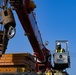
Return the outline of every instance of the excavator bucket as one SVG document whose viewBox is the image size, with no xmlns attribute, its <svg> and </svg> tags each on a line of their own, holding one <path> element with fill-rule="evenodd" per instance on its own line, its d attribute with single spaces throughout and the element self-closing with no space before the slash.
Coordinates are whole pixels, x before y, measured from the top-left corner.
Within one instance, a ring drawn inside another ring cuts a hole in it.
<svg viewBox="0 0 76 75">
<path fill-rule="evenodd" d="M 59 40 L 55 42 L 57 43 L 55 44 L 59 43 L 63 44 L 62 43 L 66 44 L 66 47 L 65 52 L 59 53 L 61 52 L 55 52 L 53 56 L 54 60 L 54 68 L 56 69 L 63 70 L 70 67 L 70 58 L 68 48 L 68 41 L 66 40 L 63 41 Z"/>
</svg>

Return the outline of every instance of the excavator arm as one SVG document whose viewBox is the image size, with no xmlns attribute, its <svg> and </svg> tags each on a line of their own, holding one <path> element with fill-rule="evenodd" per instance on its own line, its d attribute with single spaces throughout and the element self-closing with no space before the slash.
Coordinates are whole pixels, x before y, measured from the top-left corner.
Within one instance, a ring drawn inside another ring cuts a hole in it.
<svg viewBox="0 0 76 75">
<path fill-rule="evenodd" d="M 44 55 L 42 51 L 41 51 L 44 47 L 43 43 L 42 42 L 40 31 L 38 29 L 37 24 L 35 20 L 35 18 L 33 14 L 33 12 L 29 14 L 28 14 L 24 11 L 27 11 L 23 9 L 22 11 L 22 7 L 20 10 L 16 10 L 16 11 L 21 23 L 22 23 L 22 27 L 23 27 L 26 33 L 25 36 L 26 34 L 31 44 L 34 51 L 37 56 L 38 59 L 40 60 L 44 60 Z"/>
<path fill-rule="evenodd" d="M 12 5 L 14 10 L 15 9 L 16 12 L 18 16 L 22 26 L 25 32 L 25 35 L 27 35 L 28 39 L 29 40 L 34 51 L 34 53 L 40 62 L 41 61 L 46 61 L 46 59 L 47 55 L 51 54 L 49 53 L 49 51 L 50 50 L 46 49 L 42 41 L 41 35 L 37 25 L 37 22 L 33 11 L 36 6 L 32 0 L 20 0 L 14 1 L 16 0 L 10 0 L 11 7 Z M 50 54 L 46 54 L 48 53 Z"/>
</svg>

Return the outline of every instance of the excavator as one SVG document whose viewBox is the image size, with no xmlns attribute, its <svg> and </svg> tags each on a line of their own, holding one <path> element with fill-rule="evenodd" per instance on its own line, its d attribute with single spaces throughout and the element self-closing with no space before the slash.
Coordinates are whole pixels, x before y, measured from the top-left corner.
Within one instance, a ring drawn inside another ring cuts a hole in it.
<svg viewBox="0 0 76 75">
<path fill-rule="evenodd" d="M 55 71 L 58 70 L 58 68 L 56 69 L 57 66 L 56 65 L 57 62 L 54 63 L 55 65 L 54 67 L 52 67 L 52 64 L 51 64 L 51 56 L 52 54 L 51 54 L 50 50 L 47 49 L 46 46 L 44 45 L 41 37 L 41 35 L 37 25 L 37 21 L 36 21 L 36 15 L 35 15 L 34 9 L 36 8 L 36 6 L 33 0 L 4 0 L 4 5 L 3 6 L 0 6 L 1 9 L 0 15 L 2 19 L 0 23 L 4 27 L 3 31 L 2 30 L 0 31 L 1 34 L 0 34 L 0 37 L 1 38 L 0 41 L 1 41 L 1 44 L 0 44 L 0 51 L 1 51 L 0 55 L 4 54 L 6 50 L 8 44 L 8 42 L 10 39 L 13 38 L 16 32 L 16 28 L 15 27 L 16 27 L 15 19 L 14 19 L 14 16 L 12 10 L 15 10 L 21 23 L 22 26 L 25 32 L 25 34 L 28 37 L 28 39 L 33 49 L 34 53 L 33 56 L 35 58 L 35 61 L 36 61 L 36 70 L 37 72 L 44 72 L 48 70 L 49 71 L 50 70 L 53 71 L 53 74 L 52 75 L 56 75 L 56 71 L 55 74 L 54 74 L 54 71 L 53 70 L 51 70 L 53 68 Z M 60 73 L 62 75 L 69 75 L 63 72 Z M 54 57 L 56 61 L 57 58 L 56 58 L 56 54 L 54 54 Z M 8 7 L 8 4 L 10 4 L 10 7 Z M 51 72 L 50 75 L 51 75 Z M 46 43 L 47 44 L 47 43 Z M 60 64 L 61 65 L 61 64 Z"/>
<path fill-rule="evenodd" d="M 35 7 L 36 9 L 36 6 L 33 1 L 27 0 L 10 0 L 9 2 L 12 7 L 16 12 L 23 28 L 26 33 L 25 35 L 27 36 L 30 43 L 33 49 L 34 53 L 34 56 L 38 59 L 35 59 L 41 61 L 36 63 L 36 67 L 37 71 L 43 70 L 44 72 L 47 68 L 50 69 L 51 67 L 51 56 L 50 52 L 45 46 L 42 41 L 41 35 L 39 29 L 38 31 L 37 22 L 35 18 L 34 12 L 33 11 Z M 9 0 L 5 0 L 4 3 L 5 4 L 2 10 L 1 14 L 2 18 L 2 22 L 6 31 L 6 34 L 8 39 L 12 38 L 15 34 L 15 26 L 16 26 L 13 14 L 11 8 L 4 7 L 7 5 L 7 1 Z M 4 53 L 3 50 L 2 53 Z"/>
</svg>

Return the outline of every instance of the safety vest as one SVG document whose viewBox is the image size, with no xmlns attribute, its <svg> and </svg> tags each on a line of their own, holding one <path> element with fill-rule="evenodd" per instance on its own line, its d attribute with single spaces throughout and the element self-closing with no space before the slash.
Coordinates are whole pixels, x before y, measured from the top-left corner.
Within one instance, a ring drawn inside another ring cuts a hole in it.
<svg viewBox="0 0 76 75">
<path fill-rule="evenodd" d="M 62 53 L 63 51 L 63 49 L 59 50 L 59 53 Z M 55 51 L 58 52 L 58 50 Z"/>
</svg>

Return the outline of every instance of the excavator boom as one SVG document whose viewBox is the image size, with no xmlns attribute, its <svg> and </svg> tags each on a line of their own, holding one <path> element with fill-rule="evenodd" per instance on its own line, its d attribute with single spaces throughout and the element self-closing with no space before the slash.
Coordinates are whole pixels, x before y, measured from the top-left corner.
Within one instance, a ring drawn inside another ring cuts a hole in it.
<svg viewBox="0 0 76 75">
<path fill-rule="evenodd" d="M 40 62 L 41 61 L 46 61 L 47 54 L 48 56 L 50 54 L 48 49 L 46 49 L 42 41 L 41 35 L 37 25 L 37 23 L 34 12 L 33 11 L 36 6 L 35 5 L 32 0 L 21 0 L 13 1 L 15 0 L 10 0 L 11 7 L 12 5 L 15 10 L 18 16 L 22 26 L 25 32 L 25 35 L 27 35 L 28 39 L 29 40 L 32 47 L 34 51 L 34 53 Z"/>
</svg>

